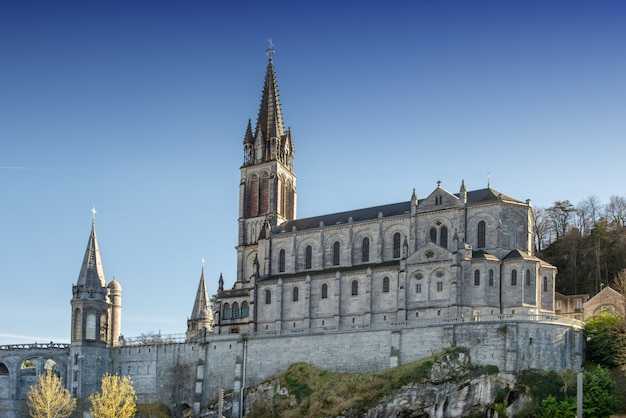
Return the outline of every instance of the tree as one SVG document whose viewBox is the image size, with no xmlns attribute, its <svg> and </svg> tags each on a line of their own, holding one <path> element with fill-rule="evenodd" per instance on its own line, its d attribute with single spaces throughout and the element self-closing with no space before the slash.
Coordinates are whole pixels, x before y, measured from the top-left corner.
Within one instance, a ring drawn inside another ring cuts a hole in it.
<svg viewBox="0 0 626 418">
<path fill-rule="evenodd" d="M 610 368 L 616 366 L 622 365 L 626 363 L 626 335 L 624 327 L 624 320 L 613 313 L 607 312 L 597 316 L 593 317 L 586 322 L 585 327 L 585 335 L 587 342 L 587 348 L 586 352 L 589 360 L 597 364 Z"/>
<path fill-rule="evenodd" d="M 76 405 L 76 399 L 71 397 L 70 393 L 66 388 L 62 386 L 60 378 L 49 370 L 44 374 L 40 374 L 36 385 L 31 386 L 26 402 L 32 418 L 66 418 L 71 415 Z"/>
<path fill-rule="evenodd" d="M 134 417 L 137 409 L 136 404 L 137 399 L 136 394 L 129 376 L 120 377 L 119 375 L 111 375 L 107 374 L 102 378 L 101 393 L 93 393 L 88 397 L 92 405 L 90 409 L 93 418 L 130 418 Z"/>
<path fill-rule="evenodd" d="M 568 200 L 556 201 L 551 207 L 547 209 L 548 213 L 548 217 L 552 226 L 554 235 L 558 241 L 563 235 L 564 236 L 570 226 L 571 216 L 575 209 L 574 205 Z"/>
<path fill-rule="evenodd" d="M 536 250 L 540 252 L 546 246 L 550 243 L 550 226 L 549 221 L 546 210 L 542 208 L 533 208 L 533 212 L 535 220 L 533 228 L 533 233 L 535 244 Z"/>
<path fill-rule="evenodd" d="M 606 207 L 607 221 L 612 224 L 615 224 L 618 228 L 626 225 L 626 198 L 619 196 L 610 196 L 609 204 Z"/>
</svg>

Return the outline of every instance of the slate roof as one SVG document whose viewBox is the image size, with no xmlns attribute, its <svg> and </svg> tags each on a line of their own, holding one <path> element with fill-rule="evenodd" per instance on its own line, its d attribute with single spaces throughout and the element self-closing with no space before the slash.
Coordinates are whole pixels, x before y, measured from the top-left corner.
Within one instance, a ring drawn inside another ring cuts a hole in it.
<svg viewBox="0 0 626 418">
<path fill-rule="evenodd" d="M 371 220 L 378 218 L 381 212 L 383 218 L 391 217 L 410 213 L 411 207 L 410 201 L 396 203 L 330 214 L 288 221 L 276 227 L 272 230 L 272 234 L 288 233 L 294 230 L 299 231 L 313 229 L 319 227 L 321 222 L 326 226 L 332 226 L 340 224 L 348 224 L 351 217 L 353 222 L 357 222 Z M 524 203 L 520 201 L 500 193 L 490 188 L 486 188 L 467 192 L 467 205 L 501 201 L 515 203 Z M 418 201 L 419 206 L 425 199 Z M 456 198 L 461 195 L 455 194 Z"/>
</svg>

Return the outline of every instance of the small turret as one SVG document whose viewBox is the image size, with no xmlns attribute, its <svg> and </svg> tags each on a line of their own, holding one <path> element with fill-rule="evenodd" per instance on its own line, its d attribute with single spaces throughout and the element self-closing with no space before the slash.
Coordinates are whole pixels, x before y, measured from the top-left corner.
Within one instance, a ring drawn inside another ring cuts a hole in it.
<svg viewBox="0 0 626 418">
<path fill-rule="evenodd" d="M 201 275 L 191 315 L 187 322 L 188 328 L 186 334 L 186 338 L 189 340 L 199 336 L 203 336 L 209 333 L 213 332 L 214 319 L 210 301 L 208 294 L 204 273 L 204 266 L 202 266 Z"/>
</svg>

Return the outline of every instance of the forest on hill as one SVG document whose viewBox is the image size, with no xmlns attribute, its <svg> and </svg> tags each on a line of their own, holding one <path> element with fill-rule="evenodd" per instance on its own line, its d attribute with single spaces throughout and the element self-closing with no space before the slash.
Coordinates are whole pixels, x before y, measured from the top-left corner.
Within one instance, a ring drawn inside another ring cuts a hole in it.
<svg viewBox="0 0 626 418">
<path fill-rule="evenodd" d="M 620 287 L 614 282 L 619 273 L 626 268 L 626 198 L 619 196 L 612 196 L 607 204 L 602 204 L 596 196 L 590 196 L 576 205 L 572 204 L 569 200 L 557 201 L 549 208 L 534 208 L 535 224 L 533 235 L 537 256 L 558 268 L 556 283 L 556 291 L 567 295 L 588 293 L 591 297 L 607 286 Z"/>
</svg>

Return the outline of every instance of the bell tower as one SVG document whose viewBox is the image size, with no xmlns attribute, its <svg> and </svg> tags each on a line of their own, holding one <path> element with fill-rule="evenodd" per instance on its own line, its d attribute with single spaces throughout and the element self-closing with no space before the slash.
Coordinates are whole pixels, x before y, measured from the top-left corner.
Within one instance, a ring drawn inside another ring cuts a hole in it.
<svg viewBox="0 0 626 418">
<path fill-rule="evenodd" d="M 296 219 L 296 177 L 293 170 L 294 146 L 290 128 L 285 129 L 283 119 L 273 60 L 275 51 L 271 40 L 266 52 L 268 59 L 260 107 L 254 130 L 249 119 L 243 143 L 244 159 L 241 169 L 239 208 L 238 263 L 237 282 L 247 281 L 253 275 L 258 274 L 258 255 L 257 241 L 267 235 L 270 229 L 286 221 Z"/>
<path fill-rule="evenodd" d="M 92 226 L 77 283 L 71 287 L 73 295 L 71 302 L 72 312 L 71 316 L 70 375 L 70 386 L 73 396 L 82 397 L 98 390 L 102 375 L 109 371 L 110 347 L 118 345 L 120 334 L 122 288 L 115 278 L 107 285 L 105 279 L 95 227 L 95 207 L 92 211 Z"/>
</svg>

